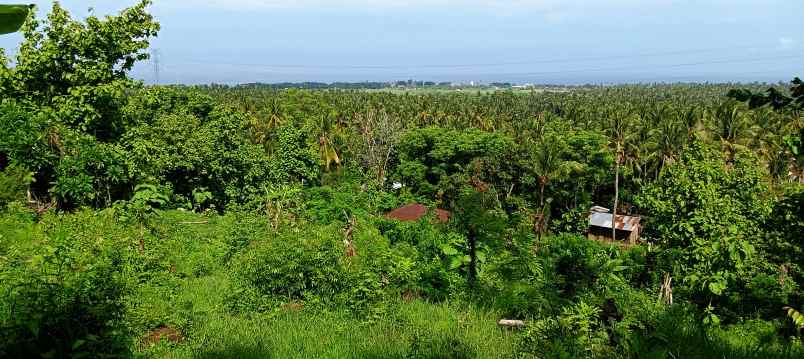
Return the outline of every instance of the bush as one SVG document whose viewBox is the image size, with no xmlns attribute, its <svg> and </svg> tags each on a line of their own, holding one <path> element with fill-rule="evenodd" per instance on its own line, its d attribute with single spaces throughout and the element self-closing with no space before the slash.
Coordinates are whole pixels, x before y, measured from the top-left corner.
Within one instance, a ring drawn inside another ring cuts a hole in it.
<svg viewBox="0 0 804 359">
<path fill-rule="evenodd" d="M 676 288 L 677 297 L 687 298 L 703 308 L 710 307 L 726 319 L 733 320 L 745 315 L 763 314 L 783 306 L 787 295 L 784 281 L 778 281 L 773 289 L 770 282 L 748 284 L 751 278 L 780 277 L 780 268 L 766 265 L 766 260 L 755 245 L 762 236 L 758 231 L 770 213 L 770 202 L 763 197 L 769 188 L 762 178 L 762 170 L 756 166 L 757 159 L 752 153 L 737 151 L 733 160 L 728 162 L 721 153 L 696 141 L 690 146 L 681 160 L 667 167 L 656 182 L 647 186 L 637 199 L 641 208 L 650 208 L 646 232 L 648 236 L 657 239 L 664 248 L 660 260 L 668 270 L 672 271 L 679 284 Z M 756 301 L 762 306 L 740 305 L 746 293 L 755 292 L 761 287 L 769 297 L 779 299 L 772 304 L 768 301 Z"/>
<path fill-rule="evenodd" d="M 101 207 L 111 205 L 115 199 L 124 197 L 129 194 L 130 175 L 126 160 L 127 153 L 118 145 L 99 142 L 88 136 L 82 136 L 78 139 L 69 141 L 69 149 L 60 159 L 55 168 L 55 180 L 50 191 L 54 194 L 63 208 L 73 208 L 81 206 L 90 206 Z"/>
<path fill-rule="evenodd" d="M 431 224 L 431 218 L 426 217 L 416 222 L 404 222 L 382 218 L 375 221 L 375 225 L 379 228 L 381 233 L 390 240 L 394 248 L 403 253 L 405 258 L 413 261 L 415 274 L 402 290 L 421 295 L 428 299 L 438 301 L 446 299 L 464 287 L 466 283 L 462 270 L 464 255 L 457 251 L 457 247 L 465 246 L 466 240 L 464 236 L 448 230 L 443 226 Z"/>
<path fill-rule="evenodd" d="M 604 357 L 612 354 L 612 349 L 609 345 L 609 338 L 599 318 L 600 309 L 584 302 L 580 302 L 574 305 L 565 307 L 560 316 L 556 318 L 548 318 L 535 321 L 531 324 L 523 335 L 520 345 L 520 351 L 525 353 L 532 354 L 536 357 L 567 358 L 590 357 Z"/>
<path fill-rule="evenodd" d="M 620 279 L 620 272 L 626 269 L 622 264 L 622 260 L 618 259 L 619 253 L 618 249 L 614 247 L 607 248 L 595 241 L 591 241 L 581 236 L 567 235 L 560 235 L 548 239 L 544 248 L 540 249 L 539 256 L 543 260 L 545 273 L 563 298 L 571 299 L 597 288 L 604 287 L 612 279 Z"/>
<path fill-rule="evenodd" d="M 82 353 L 117 354 L 127 351 L 127 333 L 122 321 L 123 297 L 127 291 L 127 263 L 131 249 L 131 243 L 127 243 L 125 229 L 116 225 L 113 217 L 108 213 L 83 212 L 76 215 L 67 216 L 47 214 L 40 224 L 16 222 L 26 227 L 24 231 L 11 231 L 0 225 L 0 246 L 4 255 L 0 256 L 0 343 L 0 357 L 64 356 Z"/>
<path fill-rule="evenodd" d="M 679 358 L 754 358 L 759 359 L 782 358 L 800 358 L 804 353 L 804 349 L 800 343 L 786 341 L 777 336 L 778 325 L 772 322 L 756 321 L 747 321 L 727 327 L 707 327 L 701 324 L 700 316 L 694 307 L 682 305 L 676 305 L 655 316 L 652 327 L 642 331 L 636 331 L 631 338 L 629 350 L 632 354 L 639 357 L 658 358 L 674 357 Z"/>
<path fill-rule="evenodd" d="M 303 233 L 297 228 L 288 228 L 252 244 L 233 260 L 231 275 L 233 286 L 229 308 L 236 312 L 243 313 L 272 311 L 284 305 L 293 303 L 320 308 L 333 308 L 341 305 L 358 312 L 375 311 L 374 305 L 386 296 L 390 289 L 396 287 L 408 280 L 414 267 L 411 262 L 389 247 L 389 243 L 374 227 L 357 222 L 353 230 L 349 244 L 343 230 L 336 225 L 322 226 L 310 226 Z"/>
<path fill-rule="evenodd" d="M 756 244 L 772 263 L 786 267 L 789 274 L 799 287 L 804 286 L 804 238 L 804 215 L 804 185 L 798 184 L 787 189 L 782 197 L 773 203 L 772 212 L 764 226 L 766 228 L 765 239 Z M 800 300 L 804 301 L 803 293 Z"/>
<path fill-rule="evenodd" d="M 142 181 L 154 180 L 170 185 L 175 195 L 189 199 L 199 192 L 210 192 L 206 199 L 220 209 L 230 202 L 244 202 L 252 196 L 259 193 L 270 180 L 270 161 L 262 147 L 250 143 L 244 136 L 246 120 L 243 115 L 217 106 L 206 117 L 200 118 L 185 111 L 160 115 L 151 123 L 142 124 L 130 130 L 124 138 L 126 149 L 130 154 L 129 164 L 135 179 Z"/>
<path fill-rule="evenodd" d="M 781 326 L 775 322 L 751 320 L 724 327 L 703 325 L 701 319 L 703 314 L 693 306 L 683 305 L 666 306 L 657 302 L 654 295 L 646 292 L 626 289 L 608 293 L 611 297 L 596 295 L 564 307 L 558 315 L 536 319 L 530 323 L 519 339 L 518 348 L 521 354 L 541 358 L 568 358 L 572 357 L 615 358 L 623 357 L 646 358 L 799 358 L 803 349 L 800 343 L 781 338 L 777 334 Z"/>
<path fill-rule="evenodd" d="M 294 182 L 310 183 L 319 179 L 320 171 L 318 163 L 318 158 L 313 150 L 306 146 L 307 137 L 303 131 L 291 125 L 286 125 L 279 129 L 277 153 L 272 160 L 271 165 L 270 174 L 273 179 L 278 182 Z"/>
<path fill-rule="evenodd" d="M 56 139 L 45 135 L 47 124 L 49 120 L 47 114 L 37 112 L 30 108 L 26 108 L 12 101 L 5 99 L 0 102 L 0 170 L 10 162 L 15 163 L 27 168 L 37 170 L 50 166 L 57 157 L 53 152 L 51 147 L 47 141 Z"/>
<path fill-rule="evenodd" d="M 347 220 L 346 216 L 359 215 L 365 216 L 369 210 L 372 194 L 360 189 L 358 185 L 350 183 L 334 188 L 328 186 L 318 187 L 314 187 L 306 190 L 304 194 L 304 205 L 307 218 L 322 224 L 328 224 L 334 222 L 343 222 Z"/>
<path fill-rule="evenodd" d="M 0 208 L 13 201 L 21 201 L 26 199 L 26 191 L 28 188 L 29 184 L 33 182 L 33 173 L 19 166 L 13 165 L 0 171 Z"/>
<path fill-rule="evenodd" d="M 487 159 L 493 169 L 497 169 L 496 163 L 501 163 L 513 145 L 511 139 L 498 133 L 490 133 L 475 129 L 461 131 L 436 127 L 429 127 L 406 132 L 399 144 L 399 163 L 391 178 L 399 181 L 409 187 L 414 194 L 433 198 L 456 199 L 461 188 L 467 181 L 473 170 L 477 171 L 476 160 Z"/>
<path fill-rule="evenodd" d="M 253 297 L 248 300 L 255 300 L 255 310 L 260 311 L 279 304 L 300 301 L 338 301 L 334 297 L 345 292 L 347 276 L 343 269 L 342 257 L 345 249 L 335 237 L 321 230 L 300 234 L 283 233 L 273 238 L 256 243 L 237 260 L 234 267 L 233 280 L 240 285 L 233 294 L 245 294 Z"/>
</svg>

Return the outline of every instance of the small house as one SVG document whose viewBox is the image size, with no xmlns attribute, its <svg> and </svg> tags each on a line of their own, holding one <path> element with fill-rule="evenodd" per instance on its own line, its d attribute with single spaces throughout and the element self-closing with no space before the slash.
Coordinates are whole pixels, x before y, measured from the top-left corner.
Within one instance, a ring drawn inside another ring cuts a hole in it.
<svg viewBox="0 0 804 359">
<path fill-rule="evenodd" d="M 641 218 L 637 216 L 617 215 L 615 224 L 616 232 L 616 238 L 612 238 L 612 215 L 609 209 L 598 206 L 590 208 L 589 221 L 589 226 L 587 234 L 589 239 L 604 242 L 615 243 L 627 246 L 638 245 L 641 231 Z"/>
</svg>

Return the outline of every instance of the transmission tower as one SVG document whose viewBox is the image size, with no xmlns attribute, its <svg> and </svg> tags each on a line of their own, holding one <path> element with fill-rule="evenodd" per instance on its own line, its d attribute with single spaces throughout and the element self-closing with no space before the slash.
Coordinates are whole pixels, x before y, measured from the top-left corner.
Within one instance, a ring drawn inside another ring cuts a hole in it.
<svg viewBox="0 0 804 359">
<path fill-rule="evenodd" d="M 154 49 L 151 54 L 152 58 L 153 67 L 154 85 L 158 85 L 160 77 L 159 78 L 160 72 L 160 52 L 158 49 Z"/>
</svg>

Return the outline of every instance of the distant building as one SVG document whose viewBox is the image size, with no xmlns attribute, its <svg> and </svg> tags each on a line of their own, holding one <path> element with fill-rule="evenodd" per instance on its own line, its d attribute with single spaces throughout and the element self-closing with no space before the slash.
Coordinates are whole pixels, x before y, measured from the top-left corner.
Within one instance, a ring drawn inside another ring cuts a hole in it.
<svg viewBox="0 0 804 359">
<path fill-rule="evenodd" d="M 589 226 L 587 235 L 589 239 L 604 242 L 621 244 L 627 246 L 635 245 L 639 243 L 641 230 L 642 228 L 640 223 L 641 217 L 635 216 L 617 215 L 615 226 L 616 230 L 616 238 L 612 238 L 612 215 L 609 209 L 598 206 L 590 208 L 589 222 Z"/>
</svg>

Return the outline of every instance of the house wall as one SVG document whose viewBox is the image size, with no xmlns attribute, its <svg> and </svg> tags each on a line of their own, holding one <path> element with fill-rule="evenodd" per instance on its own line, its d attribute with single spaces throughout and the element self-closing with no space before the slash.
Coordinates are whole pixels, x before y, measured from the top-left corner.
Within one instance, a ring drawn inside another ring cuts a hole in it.
<svg viewBox="0 0 804 359">
<path fill-rule="evenodd" d="M 639 239 L 639 230 L 635 231 L 617 230 L 617 240 L 613 242 L 611 235 L 611 228 L 593 226 L 588 229 L 587 237 L 588 239 L 602 242 L 622 244 L 623 245 L 634 245 L 638 243 Z"/>
<path fill-rule="evenodd" d="M 633 244 L 631 245 L 637 244 L 637 243 L 639 240 L 639 228 L 637 228 L 637 230 L 630 232 L 628 239 L 629 244 Z"/>
</svg>

